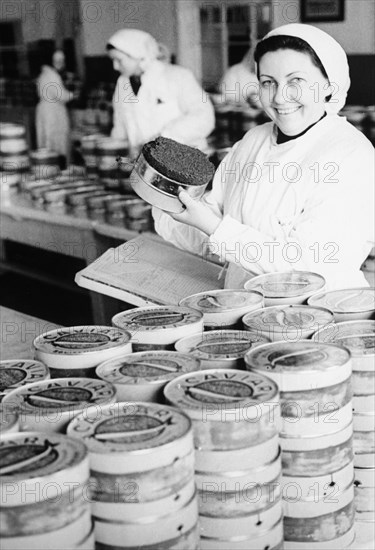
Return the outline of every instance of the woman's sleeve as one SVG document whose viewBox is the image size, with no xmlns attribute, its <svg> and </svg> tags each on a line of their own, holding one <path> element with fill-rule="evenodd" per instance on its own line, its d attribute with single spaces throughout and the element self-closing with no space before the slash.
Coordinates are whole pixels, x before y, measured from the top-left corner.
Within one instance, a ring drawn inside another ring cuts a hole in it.
<svg viewBox="0 0 375 550">
<path fill-rule="evenodd" d="M 179 73 L 174 75 L 173 80 L 170 84 L 174 88 L 179 107 L 183 114 L 169 123 L 164 127 L 161 135 L 165 137 L 169 137 L 183 143 L 188 142 L 193 142 L 209 135 L 215 127 L 215 118 L 213 106 L 207 94 L 198 83 L 190 70 L 179 68 Z"/>
<path fill-rule="evenodd" d="M 226 215 L 217 229 L 210 237 L 210 244 L 212 251 L 220 256 L 222 261 L 237 262 L 246 270 L 253 271 L 255 264 L 265 272 L 292 270 L 307 270 L 317 272 L 323 275 L 328 283 L 334 286 L 337 279 L 344 280 L 346 273 L 350 274 L 359 270 L 364 258 L 365 251 L 374 237 L 374 216 L 373 212 L 374 196 L 373 176 L 374 172 L 374 157 L 372 146 L 362 148 L 362 152 L 352 152 L 339 164 L 337 174 L 328 181 L 320 181 L 305 203 L 303 211 L 288 225 L 282 225 L 275 219 L 272 235 L 265 234 Z"/>
</svg>

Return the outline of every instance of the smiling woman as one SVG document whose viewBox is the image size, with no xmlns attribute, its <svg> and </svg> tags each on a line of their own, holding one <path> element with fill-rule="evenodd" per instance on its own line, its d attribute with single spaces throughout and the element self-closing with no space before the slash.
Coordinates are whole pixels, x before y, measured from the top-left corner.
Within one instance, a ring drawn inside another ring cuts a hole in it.
<svg viewBox="0 0 375 550">
<path fill-rule="evenodd" d="M 350 82 L 347 58 L 343 49 L 332 37 L 319 29 L 308 25 L 290 24 L 271 31 L 257 46 L 255 56 L 261 88 L 261 102 L 271 121 L 250 130 L 231 150 L 221 163 L 214 177 L 212 191 L 197 202 L 182 192 L 179 197 L 186 207 L 182 214 L 169 215 L 153 208 L 156 231 L 177 246 L 199 254 L 207 247 L 228 264 L 225 284 L 226 288 L 241 288 L 245 281 L 259 274 L 278 271 L 305 270 L 318 273 L 325 278 L 329 289 L 367 285 L 360 268 L 371 249 L 374 241 L 374 153 L 370 142 L 338 113 L 344 105 Z"/>
</svg>

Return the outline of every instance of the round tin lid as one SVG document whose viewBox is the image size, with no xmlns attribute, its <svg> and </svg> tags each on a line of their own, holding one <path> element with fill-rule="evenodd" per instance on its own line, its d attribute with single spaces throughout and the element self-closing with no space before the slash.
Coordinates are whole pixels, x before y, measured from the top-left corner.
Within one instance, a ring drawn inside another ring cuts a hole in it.
<svg viewBox="0 0 375 550">
<path fill-rule="evenodd" d="M 18 420 L 18 415 L 12 408 L 6 407 L 0 405 L 0 438 L 2 436 L 16 427 Z M 18 429 L 13 430 L 18 432 Z"/>
<path fill-rule="evenodd" d="M 202 420 L 202 411 L 210 409 L 206 420 L 216 420 L 224 421 L 221 415 L 223 408 L 227 410 L 247 408 L 266 403 L 276 405 L 279 399 L 278 387 L 274 381 L 261 374 L 231 369 L 207 369 L 194 373 L 183 375 L 168 383 L 164 390 L 165 397 L 170 403 L 184 410 L 193 418 Z M 226 421 L 234 422 L 236 417 L 228 416 Z"/>
<path fill-rule="evenodd" d="M 114 384 L 137 384 L 166 382 L 182 374 L 200 369 L 200 362 L 197 358 L 174 351 L 153 350 L 134 353 L 104 362 L 96 368 L 96 373 L 98 377 Z"/>
<path fill-rule="evenodd" d="M 224 289 L 222 290 L 213 290 L 192 295 L 185 298 L 180 301 L 180 306 L 184 306 L 199 310 L 204 314 L 210 313 L 219 314 L 223 312 L 239 310 L 248 308 L 262 307 L 263 303 L 263 295 L 259 292 L 251 292 L 247 290 L 236 290 Z"/>
<path fill-rule="evenodd" d="M 245 353 L 255 344 L 270 342 L 269 338 L 246 331 L 234 330 L 216 330 L 197 334 L 183 338 L 174 344 L 178 352 L 191 354 L 201 360 L 231 360 L 244 357 Z"/>
<path fill-rule="evenodd" d="M 270 306 L 260 310 L 246 314 L 242 319 L 243 323 L 249 330 L 264 331 L 270 331 L 281 332 L 286 329 L 293 328 L 301 330 L 316 329 L 326 324 L 334 322 L 334 317 L 332 312 L 325 308 L 300 305 L 288 305 L 284 306 Z"/>
<path fill-rule="evenodd" d="M 298 389 L 310 389 L 338 384 L 351 376 L 351 356 L 349 350 L 338 345 L 315 342 L 308 340 L 301 340 L 297 342 L 275 342 L 259 346 L 248 352 L 244 358 L 248 369 L 258 371 L 270 376 L 275 380 L 281 389 L 293 390 Z"/>
<path fill-rule="evenodd" d="M 129 403 L 117 403 L 101 408 L 99 415 L 96 407 L 91 407 L 75 417 L 69 424 L 67 430 L 68 435 L 81 439 L 89 450 L 93 468 L 97 467 L 101 471 L 105 471 L 109 468 L 112 473 L 123 471 L 128 472 L 155 469 L 164 464 L 172 463 L 175 457 L 173 451 L 177 450 L 183 456 L 193 451 L 193 443 L 192 426 L 189 417 L 177 409 L 169 406 L 153 403 L 133 402 Z"/>
<path fill-rule="evenodd" d="M 0 395 L 3 394 L 30 383 L 42 381 L 49 378 L 50 374 L 47 366 L 40 362 L 35 360 L 14 359 L 8 360 L 0 361 Z"/>
<path fill-rule="evenodd" d="M 128 310 L 115 315 L 112 319 L 113 324 L 132 333 L 146 332 L 150 332 L 168 329 L 175 329 L 202 321 L 203 316 L 201 312 L 187 307 L 175 306 L 152 306 L 150 307 L 140 307 Z"/>
<path fill-rule="evenodd" d="M 19 414 L 30 415 L 38 414 L 42 412 L 47 413 L 54 413 L 71 412 L 75 410 L 79 411 L 93 404 L 102 405 L 109 403 L 115 398 L 116 390 L 113 385 L 106 381 L 74 377 L 76 378 L 58 378 L 30 384 L 19 388 L 6 395 L 3 400 L 4 406 L 12 406 Z"/>
<path fill-rule="evenodd" d="M 99 354 L 99 358 L 98 363 L 100 360 L 100 352 L 104 351 L 117 347 L 125 346 L 130 342 L 131 336 L 128 332 L 122 330 L 116 327 L 106 326 L 85 325 L 60 328 L 45 333 L 35 338 L 33 344 L 35 349 L 40 352 L 47 354 L 58 355 L 64 355 Z"/>
<path fill-rule="evenodd" d="M 331 291 L 312 296 L 308 300 L 308 305 L 315 306 L 325 307 L 336 313 L 360 313 L 375 310 L 375 288 L 367 287 L 358 287 Z"/>
<path fill-rule="evenodd" d="M 291 271 L 287 272 L 280 272 L 263 274 L 255 277 L 245 283 L 245 289 L 250 290 L 255 290 L 260 292 L 267 298 L 280 298 L 297 297 L 303 295 L 315 293 L 323 288 L 325 284 L 325 279 L 320 275 L 316 273 L 305 271 Z"/>
<path fill-rule="evenodd" d="M 71 490 L 73 485 L 80 485 L 89 479 L 89 463 L 87 449 L 82 442 L 60 434 L 48 434 L 40 432 L 24 432 L 16 434 L 7 435 L 0 439 L 0 487 L 7 496 L 5 502 L 1 503 L 6 507 L 18 505 L 34 504 L 36 502 L 59 496 L 64 492 Z M 14 492 L 15 483 L 20 488 Z M 21 483 L 26 483 L 23 491 Z M 9 490 L 13 487 L 13 491 Z"/>
<path fill-rule="evenodd" d="M 313 341 L 335 343 L 343 346 L 349 349 L 353 356 L 365 356 L 375 355 L 375 320 L 356 320 L 337 323 L 330 327 L 323 328 L 315 333 L 312 337 Z"/>
</svg>

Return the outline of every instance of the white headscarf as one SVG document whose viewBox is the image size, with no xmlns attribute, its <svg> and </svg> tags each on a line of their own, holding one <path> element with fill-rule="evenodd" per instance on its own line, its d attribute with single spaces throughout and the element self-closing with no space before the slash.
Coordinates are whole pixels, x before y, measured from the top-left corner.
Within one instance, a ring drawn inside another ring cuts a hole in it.
<svg viewBox="0 0 375 550">
<path fill-rule="evenodd" d="M 333 94 L 331 99 L 326 105 L 326 110 L 327 114 L 335 114 L 342 109 L 345 104 L 347 94 L 350 84 L 349 68 L 346 54 L 344 50 L 338 42 L 328 34 L 316 27 L 310 25 L 300 24 L 289 24 L 276 28 L 267 34 L 264 39 L 274 36 L 283 35 L 291 36 L 300 38 L 309 44 L 315 52 L 320 60 L 327 74 L 329 81 L 333 86 Z"/>
<path fill-rule="evenodd" d="M 151 62 L 157 58 L 159 51 L 158 43 L 150 34 L 144 31 L 136 29 L 123 29 L 118 31 L 108 40 L 108 44 L 112 46 L 116 49 L 131 56 L 132 57 L 140 60 L 142 69 L 146 69 Z"/>
</svg>

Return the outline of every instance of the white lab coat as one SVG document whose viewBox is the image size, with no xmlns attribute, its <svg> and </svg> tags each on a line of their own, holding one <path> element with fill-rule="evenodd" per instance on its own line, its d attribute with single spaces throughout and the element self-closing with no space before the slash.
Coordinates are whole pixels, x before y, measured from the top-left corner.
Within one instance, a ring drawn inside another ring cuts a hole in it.
<svg viewBox="0 0 375 550">
<path fill-rule="evenodd" d="M 214 128 L 215 121 L 213 108 L 208 96 L 202 89 L 191 72 L 187 69 L 179 66 L 167 64 L 154 60 L 141 77 L 141 86 L 136 97 L 133 92 L 128 78 L 120 76 L 118 80 L 113 98 L 113 124 L 112 137 L 128 140 L 131 147 L 136 149 L 159 135 L 173 139 L 182 143 L 202 149 L 206 146 L 206 138 Z"/>
<path fill-rule="evenodd" d="M 54 151 L 69 158 L 69 129 L 70 129 L 68 112 L 66 107 L 66 103 L 73 99 L 73 94 L 64 87 L 61 77 L 57 71 L 50 66 L 44 65 L 37 81 L 37 89 L 40 100 L 36 108 L 36 124 L 37 144 L 38 148 L 46 148 Z"/>
<path fill-rule="evenodd" d="M 277 145 L 274 123 L 270 122 L 252 129 L 232 149 L 219 166 L 214 178 L 212 191 L 203 199 L 212 210 L 222 216 L 222 220 L 215 232 L 208 237 L 198 230 L 175 221 L 167 214 L 154 208 L 153 213 L 157 232 L 178 247 L 200 254 L 205 246 L 220 256 L 221 260 L 229 263 L 225 286 L 229 288 L 241 288 L 244 282 L 256 274 L 289 270 L 306 270 L 319 273 L 325 277 L 329 289 L 356 286 L 368 286 L 360 268 L 372 248 L 374 240 L 374 151 L 371 143 L 344 118 L 329 114 L 299 138 Z"/>
</svg>

